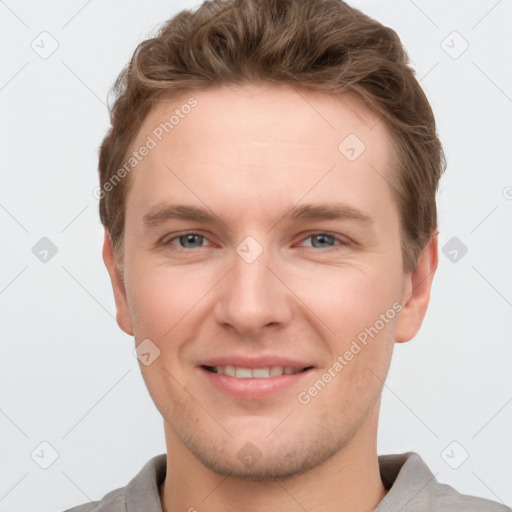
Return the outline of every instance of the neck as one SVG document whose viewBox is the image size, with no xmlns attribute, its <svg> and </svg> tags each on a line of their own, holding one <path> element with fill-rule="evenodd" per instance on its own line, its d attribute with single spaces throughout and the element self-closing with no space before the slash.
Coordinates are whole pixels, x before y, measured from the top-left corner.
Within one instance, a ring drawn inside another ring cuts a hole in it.
<svg viewBox="0 0 512 512">
<path fill-rule="evenodd" d="M 196 511 L 207 510 L 211 512 L 240 509 L 249 512 L 262 512 L 271 508 L 286 512 L 296 511 L 298 506 L 304 510 L 319 512 L 349 511 L 354 512 L 369 512 L 375 509 L 387 492 L 383 485 L 380 477 L 376 447 L 376 437 L 377 418 L 373 421 L 366 422 L 355 436 L 339 451 L 322 464 L 306 472 L 283 480 L 263 481 L 250 481 L 217 474 L 202 465 L 188 450 L 170 428 L 166 424 L 167 460 L 167 472 L 165 481 L 160 489 L 163 512 Z"/>
</svg>

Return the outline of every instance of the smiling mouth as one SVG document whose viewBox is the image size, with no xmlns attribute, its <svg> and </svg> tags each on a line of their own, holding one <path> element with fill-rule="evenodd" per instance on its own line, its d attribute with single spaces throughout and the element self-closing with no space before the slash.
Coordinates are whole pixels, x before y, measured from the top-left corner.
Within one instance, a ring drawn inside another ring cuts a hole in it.
<svg viewBox="0 0 512 512">
<path fill-rule="evenodd" d="M 305 372 L 313 368 L 312 366 L 301 368 L 281 366 L 274 366 L 258 368 L 252 368 L 238 367 L 230 365 L 220 366 L 209 366 L 203 365 L 202 367 L 211 373 L 222 374 L 231 377 L 246 379 L 250 378 L 257 379 L 262 379 L 266 378 L 279 377 L 283 375 L 291 375 Z"/>
</svg>

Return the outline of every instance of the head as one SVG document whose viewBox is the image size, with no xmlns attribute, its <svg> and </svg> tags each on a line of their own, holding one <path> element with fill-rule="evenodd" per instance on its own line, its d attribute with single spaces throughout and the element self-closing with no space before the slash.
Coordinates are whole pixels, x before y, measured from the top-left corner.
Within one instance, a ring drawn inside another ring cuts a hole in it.
<svg viewBox="0 0 512 512">
<path fill-rule="evenodd" d="M 408 341 L 417 333 L 426 311 L 432 278 L 437 265 L 437 224 L 435 194 L 445 163 L 432 112 L 396 33 L 339 0 L 229 0 L 206 2 L 195 11 L 183 11 L 162 26 L 156 36 L 141 43 L 115 83 L 110 129 L 100 149 L 100 216 L 105 228 L 104 258 L 113 283 L 119 325 L 140 344 L 147 339 L 158 358 L 141 368 L 152 398 L 165 419 L 167 442 L 180 443 L 208 468 L 220 473 L 260 479 L 288 476 L 315 467 L 359 439 L 374 437 L 380 394 L 395 342 Z M 228 366 L 232 358 L 248 365 L 284 362 L 300 372 L 283 391 L 240 398 L 210 385 L 210 366 Z M 259 462 L 248 466 L 240 452 L 257 449 Z"/>
</svg>

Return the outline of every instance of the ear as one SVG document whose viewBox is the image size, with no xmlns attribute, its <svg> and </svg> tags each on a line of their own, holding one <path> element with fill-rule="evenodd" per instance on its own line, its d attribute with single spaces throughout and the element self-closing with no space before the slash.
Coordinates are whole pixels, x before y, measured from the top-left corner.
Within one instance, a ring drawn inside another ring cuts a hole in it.
<svg viewBox="0 0 512 512">
<path fill-rule="evenodd" d="M 430 293 L 434 275 L 438 265 L 438 235 L 434 232 L 429 242 L 418 258 L 417 267 L 405 275 L 402 303 L 403 308 L 398 318 L 395 342 L 400 343 L 411 340 L 416 335 L 420 328 L 426 313 L 430 298 Z"/>
<path fill-rule="evenodd" d="M 130 313 L 127 302 L 125 285 L 124 284 L 123 275 L 116 262 L 114 256 L 113 244 L 109 234 L 106 229 L 105 232 L 103 250 L 103 259 L 111 279 L 116 307 L 116 319 L 119 326 L 125 333 L 133 336 L 133 327 Z"/>
</svg>

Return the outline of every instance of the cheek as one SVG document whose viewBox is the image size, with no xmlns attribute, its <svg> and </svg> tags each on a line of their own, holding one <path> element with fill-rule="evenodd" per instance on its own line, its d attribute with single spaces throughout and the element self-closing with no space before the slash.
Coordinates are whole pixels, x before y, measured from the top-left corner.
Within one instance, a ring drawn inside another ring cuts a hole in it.
<svg viewBox="0 0 512 512">
<path fill-rule="evenodd" d="M 167 268 L 162 266 L 146 266 L 142 264 L 138 267 L 133 266 L 130 270 L 131 279 L 127 291 L 132 316 L 136 318 L 135 333 L 136 339 L 143 337 L 153 338 L 156 344 L 162 343 L 164 339 L 169 339 L 176 331 L 183 335 L 183 329 L 192 322 L 195 313 L 202 299 L 215 282 L 212 275 L 204 270 L 194 270 L 184 267 Z"/>
<path fill-rule="evenodd" d="M 324 397 L 331 395 L 332 403 L 336 403 L 345 411 L 364 409 L 378 397 L 383 385 L 382 381 L 388 370 L 394 344 L 395 330 L 400 308 L 398 301 L 399 275 L 372 267 L 353 267 L 347 268 L 337 268 L 328 272 L 312 273 L 307 281 L 302 284 L 300 295 L 311 311 L 321 320 L 321 325 L 316 319 L 315 324 L 320 325 L 325 346 L 330 354 L 330 358 L 324 371 L 329 374 L 324 377 L 332 380 L 332 385 L 328 384 L 329 390 Z M 319 382 L 317 389 L 323 387 Z"/>
<path fill-rule="evenodd" d="M 389 368 L 394 344 L 393 339 L 395 321 L 391 320 L 380 330 L 361 330 L 365 337 L 359 336 L 336 337 L 332 344 L 333 354 L 330 364 L 308 384 L 314 389 L 305 390 L 319 396 L 315 398 L 317 407 L 326 408 L 333 414 L 340 414 L 347 422 L 354 421 L 364 417 L 379 397 Z"/>
<path fill-rule="evenodd" d="M 393 276 L 391 272 L 371 265 L 353 265 L 344 267 L 320 266 L 308 273 L 308 279 L 295 279 L 297 294 L 314 314 L 323 322 L 327 334 L 333 341 L 334 346 L 339 345 L 339 350 L 343 349 L 347 341 L 358 336 L 361 332 L 379 322 L 379 330 L 382 330 L 381 315 L 385 315 L 386 327 L 396 315 L 393 306 L 399 297 L 400 283 L 398 275 Z"/>
<path fill-rule="evenodd" d="M 190 395 L 185 390 L 189 385 L 190 376 L 186 368 L 182 367 L 182 353 L 188 342 L 197 335 L 197 327 L 200 323 L 198 316 L 201 312 L 201 299 L 206 292 L 204 277 L 183 268 L 170 268 L 140 265 L 137 269 L 132 268 L 130 286 L 127 291 L 130 298 L 130 311 L 137 320 L 133 330 L 138 344 L 148 338 L 159 349 L 159 355 L 148 365 L 140 364 L 141 372 L 151 396 L 162 415 L 167 418 L 176 416 L 190 400 Z"/>
</svg>

